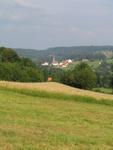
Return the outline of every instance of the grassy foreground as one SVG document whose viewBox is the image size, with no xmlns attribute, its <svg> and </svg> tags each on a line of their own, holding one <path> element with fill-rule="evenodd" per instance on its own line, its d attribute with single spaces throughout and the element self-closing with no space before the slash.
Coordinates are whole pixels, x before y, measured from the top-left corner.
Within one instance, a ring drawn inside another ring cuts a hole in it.
<svg viewBox="0 0 113 150">
<path fill-rule="evenodd" d="M 113 127 L 113 109 L 112 100 L 106 104 L 107 100 L 105 101 L 101 100 L 99 102 L 93 98 L 82 97 L 78 96 L 73 96 L 61 94 L 57 94 L 40 91 L 35 92 L 31 90 L 10 89 L 5 87 L 1 87 L 0 90 L 0 150 L 91 150 L 109 150 L 113 149 L 113 133 L 112 135 Z"/>
</svg>

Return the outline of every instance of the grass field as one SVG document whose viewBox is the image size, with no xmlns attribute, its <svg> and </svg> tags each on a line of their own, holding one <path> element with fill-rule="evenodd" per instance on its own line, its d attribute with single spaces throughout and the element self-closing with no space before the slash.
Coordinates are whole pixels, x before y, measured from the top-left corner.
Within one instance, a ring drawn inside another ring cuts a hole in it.
<svg viewBox="0 0 113 150">
<path fill-rule="evenodd" d="M 85 62 L 86 63 L 94 70 L 98 68 L 101 62 L 102 61 L 97 60 L 91 61 L 90 60 Z M 81 61 L 76 61 L 74 62 L 70 65 L 68 69 L 74 69 L 75 66 L 81 63 Z M 110 64 L 111 62 L 111 60 L 107 60 L 109 61 Z"/>
<path fill-rule="evenodd" d="M 88 91 L 83 91 L 87 93 L 87 96 L 81 95 L 83 96 L 76 95 L 76 91 L 74 94 L 74 89 L 69 87 L 54 83 L 31 84 L 27 84 L 1 82 L 0 85 L 0 150 L 113 150 L 113 133 L 112 135 L 113 128 L 113 105 L 112 97 L 109 101 L 110 94 L 107 100 L 107 93 L 106 96 L 106 101 L 110 102 L 109 105 L 103 102 L 100 95 L 100 99 L 94 99 L 94 97 L 88 97 Z M 49 89 L 47 91 L 47 84 Z M 57 94 L 53 93 L 57 91 Z M 102 103 L 98 103 L 99 100 Z M 72 90 L 72 93 L 69 92 Z"/>
<path fill-rule="evenodd" d="M 113 94 L 113 90 L 110 88 L 106 88 L 102 87 L 100 88 L 95 88 L 92 90 L 99 92 L 110 94 Z"/>
<path fill-rule="evenodd" d="M 95 70 L 100 66 L 103 61 L 101 60 L 91 60 L 84 62 L 86 63 L 94 70 Z M 81 61 L 76 61 L 74 62 L 68 66 L 69 67 L 64 69 L 74 69 L 76 65 L 77 65 L 81 63 Z M 113 64 L 113 59 L 106 59 L 106 62 L 110 64 Z"/>
</svg>

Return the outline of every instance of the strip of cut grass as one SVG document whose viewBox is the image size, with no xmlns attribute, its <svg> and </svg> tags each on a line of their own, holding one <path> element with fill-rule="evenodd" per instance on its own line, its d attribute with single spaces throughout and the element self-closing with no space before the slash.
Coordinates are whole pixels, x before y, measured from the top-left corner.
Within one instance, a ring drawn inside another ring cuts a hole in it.
<svg viewBox="0 0 113 150">
<path fill-rule="evenodd" d="M 0 90 L 11 91 L 22 94 L 31 96 L 35 97 L 46 98 L 53 99 L 66 100 L 79 102 L 86 103 L 91 103 L 105 105 L 113 106 L 113 100 L 108 100 L 110 99 L 105 100 L 105 99 L 98 100 L 94 98 L 85 96 L 71 95 L 66 94 L 62 93 L 49 92 L 45 91 L 37 90 L 21 89 L 12 88 L 6 87 L 0 87 Z"/>
</svg>

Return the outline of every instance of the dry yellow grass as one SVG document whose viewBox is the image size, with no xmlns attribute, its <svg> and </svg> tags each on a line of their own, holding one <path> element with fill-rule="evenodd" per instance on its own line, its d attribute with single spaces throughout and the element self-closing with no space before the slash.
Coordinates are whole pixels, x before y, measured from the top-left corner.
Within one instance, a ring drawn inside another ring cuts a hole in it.
<svg viewBox="0 0 113 150">
<path fill-rule="evenodd" d="M 113 95 L 100 93 L 86 90 L 83 90 L 79 89 L 64 85 L 59 83 L 53 82 L 35 83 L 24 83 L 14 82 L 0 81 L 0 86 L 3 87 L 14 88 L 21 89 L 25 89 L 23 88 L 28 89 L 37 90 L 41 90 L 49 92 L 61 93 L 73 95 L 84 96 L 92 97 L 98 100 L 101 99 L 106 99 L 113 100 Z"/>
</svg>

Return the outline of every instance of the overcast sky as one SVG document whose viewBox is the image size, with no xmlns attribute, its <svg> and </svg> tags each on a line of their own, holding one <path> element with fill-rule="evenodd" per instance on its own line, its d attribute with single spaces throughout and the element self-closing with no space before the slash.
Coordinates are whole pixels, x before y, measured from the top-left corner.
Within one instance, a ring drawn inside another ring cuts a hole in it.
<svg viewBox="0 0 113 150">
<path fill-rule="evenodd" d="M 44 49 L 49 47 L 62 46 L 66 46 L 89 45 L 113 45 L 113 0 L 0 0 L 0 46 L 14 47 L 19 48 L 27 48 Z"/>
</svg>

